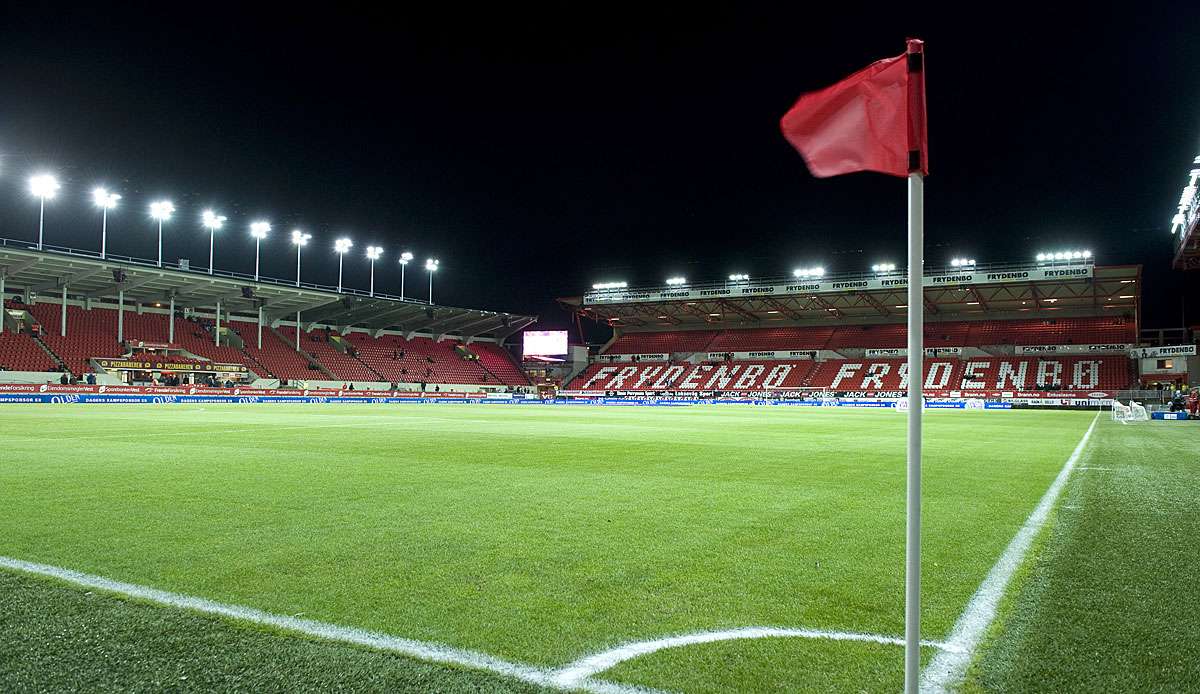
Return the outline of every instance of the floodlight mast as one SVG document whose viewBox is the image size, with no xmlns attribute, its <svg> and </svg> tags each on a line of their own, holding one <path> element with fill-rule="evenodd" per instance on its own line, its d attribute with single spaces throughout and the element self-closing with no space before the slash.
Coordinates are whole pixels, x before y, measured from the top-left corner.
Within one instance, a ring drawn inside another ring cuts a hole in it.
<svg viewBox="0 0 1200 694">
<path fill-rule="evenodd" d="M 53 175 L 47 174 L 37 174 L 29 178 L 30 193 L 39 199 L 39 220 L 37 250 L 43 250 L 44 228 L 44 216 L 45 200 L 54 198 L 61 186 Z"/>
<path fill-rule="evenodd" d="M 226 216 L 217 214 L 212 209 L 206 209 L 202 214 L 202 224 L 210 230 L 210 248 L 208 270 L 208 274 L 212 276 L 214 269 L 214 247 L 215 231 L 221 229 L 224 223 L 227 219 Z"/>
<path fill-rule="evenodd" d="M 169 220 L 175 209 L 171 201 L 167 200 L 161 200 L 150 203 L 150 216 L 157 221 L 158 229 L 158 248 L 157 267 L 163 267 L 162 254 L 162 234 L 163 222 Z"/>
<path fill-rule="evenodd" d="M 433 279 L 434 273 L 438 270 L 440 262 L 438 259 L 431 258 L 426 260 L 425 268 L 429 274 L 429 304 L 433 306 L 433 293 L 432 295 Z"/>
<path fill-rule="evenodd" d="M 107 216 L 108 210 L 114 208 L 122 196 L 119 194 L 110 192 L 102 187 L 98 187 L 93 190 L 93 201 L 102 211 L 102 238 L 100 256 L 102 260 L 106 258 Z"/>
<path fill-rule="evenodd" d="M 339 266 L 337 290 L 338 294 L 342 292 L 343 274 L 343 261 L 345 253 L 354 245 L 350 238 L 343 237 L 335 241 L 335 250 L 339 255 Z"/>
<path fill-rule="evenodd" d="M 405 270 L 408 263 L 415 257 L 411 252 L 406 251 L 401 253 L 399 262 L 401 266 L 401 278 L 400 299 L 404 301 L 405 295 Z"/>
<path fill-rule="evenodd" d="M 303 232 L 299 229 L 293 229 L 291 237 L 292 242 L 296 247 L 296 277 L 295 284 L 298 288 L 301 283 L 301 249 L 311 239 L 311 235 Z"/>
<path fill-rule="evenodd" d="M 258 282 L 260 277 L 259 270 L 261 240 L 266 237 L 272 228 L 269 222 L 265 221 L 256 221 L 251 223 L 250 227 L 252 237 L 254 237 L 256 242 L 255 265 L 254 281 Z"/>
<path fill-rule="evenodd" d="M 374 275 L 375 261 L 380 258 L 383 252 L 383 248 L 378 246 L 368 246 L 366 254 L 370 262 L 369 296 L 374 297 Z"/>
</svg>

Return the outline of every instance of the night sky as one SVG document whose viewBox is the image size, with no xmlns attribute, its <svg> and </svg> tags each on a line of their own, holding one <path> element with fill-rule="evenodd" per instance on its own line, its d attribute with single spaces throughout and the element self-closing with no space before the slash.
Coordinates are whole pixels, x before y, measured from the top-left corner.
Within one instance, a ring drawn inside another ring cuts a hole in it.
<svg viewBox="0 0 1200 694">
<path fill-rule="evenodd" d="M 579 294 L 601 279 L 651 285 L 678 273 L 698 282 L 741 271 L 762 277 L 817 263 L 832 271 L 863 270 L 878 261 L 904 262 L 904 181 L 871 173 L 816 180 L 778 132 L 778 120 L 801 93 L 830 83 L 876 59 L 901 53 L 908 35 L 926 39 L 931 175 L 926 184 L 928 262 L 965 254 L 984 262 L 1030 260 L 1040 249 L 1091 248 L 1103 264 L 1143 263 L 1146 279 L 1143 325 L 1178 327 L 1185 298 L 1188 323 L 1200 323 L 1197 277 L 1172 271 L 1169 222 L 1200 142 L 1200 91 L 1196 76 L 1200 15 L 1190 5 L 1099 5 L 984 15 L 977 3 L 928 14 L 879 14 L 856 2 L 846 14 L 687 12 L 582 12 L 480 15 L 466 5 L 441 18 L 386 11 L 305 14 L 300 6 L 256 17 L 235 6 L 188 4 L 180 15 L 52 7 L 4 18 L 0 39 L 0 236 L 36 239 L 37 203 L 27 195 L 26 176 L 41 169 L 57 173 L 65 187 L 47 211 L 46 243 L 98 249 L 100 219 L 88 195 L 101 182 L 125 196 L 110 218 L 110 252 L 153 258 L 155 230 L 145 210 L 153 197 L 170 196 L 180 210 L 166 232 L 166 255 L 207 263 L 207 232 L 199 224 L 200 210 L 211 205 L 231 218 L 217 245 L 217 267 L 248 273 L 254 268 L 250 220 L 265 217 L 276 227 L 263 248 L 263 275 L 288 278 L 295 270 L 289 230 L 298 225 L 315 235 L 305 257 L 305 280 L 336 283 L 335 236 L 350 235 L 356 245 L 346 264 L 346 285 L 367 287 L 366 245 L 386 246 L 376 279 L 380 291 L 399 291 L 398 252 L 413 250 L 407 293 L 426 297 L 424 257 L 442 259 L 434 290 L 437 303 L 542 314 L 544 328 L 566 327 L 570 319 L 553 298 Z"/>
</svg>

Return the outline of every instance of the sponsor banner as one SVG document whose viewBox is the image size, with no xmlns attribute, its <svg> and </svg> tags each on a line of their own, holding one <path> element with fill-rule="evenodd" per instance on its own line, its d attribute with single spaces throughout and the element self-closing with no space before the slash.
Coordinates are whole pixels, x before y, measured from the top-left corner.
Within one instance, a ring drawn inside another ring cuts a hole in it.
<svg viewBox="0 0 1200 694">
<path fill-rule="evenodd" d="M 79 395 L 92 394 L 110 396 L 123 395 L 201 396 L 256 397 L 333 397 L 351 400 L 377 398 L 419 399 L 424 398 L 449 399 L 481 399 L 485 397 L 485 393 L 363 390 L 317 389 L 257 389 L 240 387 L 228 388 L 217 388 L 197 386 L 168 387 L 113 385 L 83 385 L 19 384 L 0 384 L 0 394 L 74 394 Z"/>
<path fill-rule="evenodd" d="M 741 361 L 758 360 L 817 359 L 818 350 L 770 350 L 766 351 L 713 352 L 706 353 L 706 361 L 722 361 L 730 358 Z"/>
<path fill-rule="evenodd" d="M 135 359 L 113 358 L 97 358 L 93 360 L 103 369 L 128 370 L 206 372 L 229 373 L 245 373 L 247 370 L 245 366 L 238 364 L 226 364 L 207 362 L 181 362 L 168 359 Z"/>
<path fill-rule="evenodd" d="M 1130 350 L 1131 344 L 1080 344 L 1058 345 L 1032 345 L 1016 346 L 1015 354 L 1077 354 L 1100 353 L 1123 353 Z"/>
<path fill-rule="evenodd" d="M 764 296 L 782 296 L 859 291 L 893 290 L 902 291 L 907 290 L 907 279 L 901 276 L 883 277 L 866 277 L 830 280 L 798 281 L 772 285 L 741 284 L 701 288 L 665 288 L 661 290 L 598 290 L 587 293 L 583 298 L 584 305 L 618 304 L 661 301 L 694 300 Z M 975 270 L 923 277 L 923 286 L 928 287 L 1014 283 L 1092 278 L 1093 265 L 1061 267 L 1035 267 L 999 272 Z"/>
<path fill-rule="evenodd" d="M 1150 358 L 1184 356 L 1195 356 L 1197 353 L 1197 345 L 1191 345 L 1166 346 L 1158 347 L 1134 348 L 1129 350 L 1129 356 L 1132 358 Z"/>
<path fill-rule="evenodd" d="M 865 357 L 907 357 L 907 348 L 870 348 L 865 351 Z M 934 357 L 952 355 L 961 355 L 963 351 L 963 347 L 935 347 L 933 348 L 924 348 L 923 353 L 927 356 Z"/>
<path fill-rule="evenodd" d="M 426 393 L 428 397 L 414 398 L 388 396 L 360 397 L 277 395 L 266 396 L 202 395 L 154 395 L 75 393 L 36 393 L 24 394 L 0 393 L 0 403 L 38 403 L 61 404 L 116 403 L 165 404 L 178 403 L 275 404 L 300 403 L 365 403 L 388 404 L 413 403 L 478 403 L 487 402 L 482 398 L 447 397 Z"/>
<path fill-rule="evenodd" d="M 666 353 L 649 353 L 647 354 L 608 354 L 598 355 L 592 360 L 596 362 L 631 362 L 635 360 L 640 361 L 669 361 L 670 355 Z"/>
</svg>

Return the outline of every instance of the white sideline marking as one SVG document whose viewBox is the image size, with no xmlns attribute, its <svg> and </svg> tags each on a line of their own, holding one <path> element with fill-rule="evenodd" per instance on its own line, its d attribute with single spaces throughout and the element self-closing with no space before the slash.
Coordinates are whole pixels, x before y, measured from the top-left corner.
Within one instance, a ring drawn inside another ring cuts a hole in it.
<svg viewBox="0 0 1200 694">
<path fill-rule="evenodd" d="M 919 690 L 924 694 L 941 694 L 961 683 L 976 648 L 995 617 L 998 606 L 1010 581 L 1045 522 L 1076 464 L 1080 458 L 1099 418 L 1097 414 L 1069 458 L 1038 504 L 984 579 L 955 625 L 946 644 L 953 647 L 939 651 L 922 672 Z"/>
<path fill-rule="evenodd" d="M 902 646 L 904 642 L 903 638 L 864 633 L 756 626 L 736 628 L 727 630 L 698 632 L 638 642 L 629 642 L 608 650 L 584 657 L 560 668 L 555 675 L 555 683 L 562 687 L 577 687 L 594 675 L 607 670 L 622 662 L 665 649 L 729 640 L 777 637 L 795 637 L 841 641 L 853 641 Z M 921 642 L 925 645 L 945 650 L 953 646 L 935 642 Z"/>
<path fill-rule="evenodd" d="M 442 663 L 491 672 L 534 684 L 561 689 L 578 689 L 600 694 L 647 694 L 656 690 L 581 677 L 566 686 L 556 680 L 557 670 L 507 661 L 476 651 L 462 650 L 441 644 L 401 638 L 377 632 L 265 612 L 254 608 L 221 603 L 135 584 L 126 583 L 67 569 L 0 556 L 0 567 L 61 580 L 76 585 L 100 590 L 163 605 L 211 614 L 300 633 L 328 640 L 353 644 L 433 662 Z"/>
</svg>

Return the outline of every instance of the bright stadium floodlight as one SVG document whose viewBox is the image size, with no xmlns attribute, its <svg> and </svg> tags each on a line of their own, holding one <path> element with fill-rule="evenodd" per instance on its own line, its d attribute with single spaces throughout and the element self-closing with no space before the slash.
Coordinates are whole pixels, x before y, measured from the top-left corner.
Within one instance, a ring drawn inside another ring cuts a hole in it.
<svg viewBox="0 0 1200 694">
<path fill-rule="evenodd" d="M 108 210 L 115 208 L 122 196 L 119 194 L 111 192 L 103 187 L 96 187 L 93 191 L 93 203 L 102 209 L 102 239 L 100 255 L 100 259 L 106 259 L 106 253 L 107 219 Z"/>
<path fill-rule="evenodd" d="M 818 266 L 805 268 L 797 268 L 793 270 L 793 276 L 802 279 L 817 279 L 823 277 L 825 274 L 825 268 Z"/>
<path fill-rule="evenodd" d="M 255 266 L 254 281 L 258 282 L 260 277 L 259 272 L 260 248 L 262 239 L 266 238 L 272 228 L 270 223 L 266 221 L 261 220 L 252 222 L 250 226 L 250 232 L 256 243 Z"/>
<path fill-rule="evenodd" d="M 592 288 L 599 291 L 618 289 L 624 289 L 629 285 L 624 281 L 614 281 L 612 282 L 602 282 L 593 284 Z"/>
<path fill-rule="evenodd" d="M 44 215 L 45 201 L 54 198 L 61 187 L 55 176 L 48 174 L 37 174 L 29 178 L 29 188 L 32 195 L 40 200 L 39 219 L 39 224 L 37 249 L 42 251 L 44 235 Z"/>
<path fill-rule="evenodd" d="M 686 278 L 681 276 L 674 277 L 666 278 L 665 284 L 669 286 L 681 286 L 686 284 L 687 282 Z"/>
<path fill-rule="evenodd" d="M 151 203 L 149 207 L 151 217 L 157 221 L 158 225 L 158 256 L 157 263 L 158 267 L 162 267 L 162 231 L 163 223 L 171 218 L 172 214 L 175 212 L 175 208 L 171 201 L 167 200 L 159 200 Z"/>
<path fill-rule="evenodd" d="M 1092 252 L 1089 250 L 1063 250 L 1061 251 L 1038 253 L 1036 258 L 1039 263 L 1056 263 L 1060 262 L 1069 264 L 1073 262 L 1083 262 L 1092 258 Z"/>
<path fill-rule="evenodd" d="M 301 264 L 301 250 L 311 238 L 311 234 L 304 233 L 299 229 L 294 229 L 291 233 L 291 242 L 295 245 L 297 250 L 296 273 L 296 286 L 300 287 L 301 276 L 300 272 Z"/>
<path fill-rule="evenodd" d="M 950 262 L 950 266 L 958 268 L 972 268 L 977 264 L 974 258 L 953 258 Z"/>
<path fill-rule="evenodd" d="M 871 266 L 872 272 L 879 273 L 887 273 L 894 272 L 897 266 L 893 263 L 878 263 Z"/>
<path fill-rule="evenodd" d="M 405 297 L 405 271 L 408 263 L 413 260 L 414 256 L 412 252 L 405 251 L 400 254 L 399 263 L 401 266 L 401 280 L 400 297 L 403 301 Z"/>
<path fill-rule="evenodd" d="M 208 269 L 208 274 L 213 275 L 214 247 L 215 231 L 220 230 L 227 219 L 226 216 L 217 214 L 212 209 L 205 209 L 201 216 L 202 225 L 209 229 L 210 235 L 210 249 Z"/>
<path fill-rule="evenodd" d="M 344 237 L 336 240 L 334 246 L 336 251 L 339 255 L 339 267 L 337 292 L 342 293 L 343 265 L 344 255 L 348 252 L 353 245 L 351 239 Z"/>
<path fill-rule="evenodd" d="M 740 273 L 736 273 L 729 275 L 728 280 L 736 282 L 742 282 L 747 281 L 751 278 L 748 274 Z"/>
<path fill-rule="evenodd" d="M 377 246 L 367 246 L 366 255 L 370 262 L 370 271 L 369 296 L 374 296 L 374 275 L 375 261 L 382 256 L 384 248 Z"/>
</svg>

